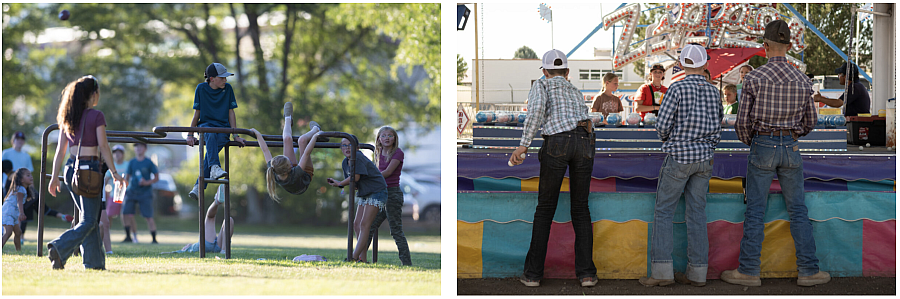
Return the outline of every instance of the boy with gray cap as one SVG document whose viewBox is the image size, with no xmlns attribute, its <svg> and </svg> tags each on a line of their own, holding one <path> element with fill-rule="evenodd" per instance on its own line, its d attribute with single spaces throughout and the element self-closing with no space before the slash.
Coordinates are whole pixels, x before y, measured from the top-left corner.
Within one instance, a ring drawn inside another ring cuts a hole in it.
<svg viewBox="0 0 900 299">
<path fill-rule="evenodd" d="M 236 124 L 234 110 L 237 106 L 233 90 L 226 78 L 235 74 L 228 72 L 221 63 L 213 63 L 206 68 L 205 75 L 206 81 L 197 85 L 193 106 L 195 110 L 190 127 L 208 127 L 237 128 Z M 219 179 L 228 174 L 221 168 L 218 153 L 229 141 L 227 133 L 204 133 L 206 150 L 204 162 L 204 178 Z M 189 195 L 193 200 L 198 200 L 199 194 L 199 178 Z M 187 145 L 192 146 L 199 143 L 192 132 L 187 139 Z M 245 144 L 245 140 L 237 135 L 233 134 L 234 141 Z"/>
<path fill-rule="evenodd" d="M 723 271 L 720 277 L 725 282 L 748 286 L 760 286 L 760 261 L 762 245 L 764 238 L 764 220 L 769 192 L 773 177 L 777 174 L 787 209 L 790 215 L 790 230 L 794 243 L 798 273 L 798 286 L 810 286 L 827 283 L 830 279 L 829 273 L 819 270 L 812 224 L 805 204 L 803 164 L 797 139 L 808 134 L 817 123 L 817 112 L 812 98 L 813 92 L 812 84 L 806 75 L 790 64 L 785 57 L 791 43 L 789 26 L 784 20 L 776 20 L 767 24 L 763 38 L 768 62 L 746 75 L 735 128 L 738 138 L 750 147 L 746 178 L 746 207 L 738 269 Z"/>
<path fill-rule="evenodd" d="M 528 287 L 539 287 L 543 273 L 551 225 L 557 206 L 562 182 L 568 167 L 570 179 L 571 218 L 575 236 L 575 274 L 582 286 L 591 287 L 597 284 L 596 268 L 592 260 L 593 239 L 588 200 L 591 176 L 595 153 L 593 128 L 581 92 L 565 78 L 569 75 L 565 53 L 554 49 L 544 54 L 542 61 L 543 73 L 547 78 L 535 81 L 528 96 L 528 106 L 529 116 L 526 120 L 520 145 L 514 152 L 509 161 L 510 165 L 517 165 L 523 162 L 525 153 L 538 129 L 543 126 L 542 136 L 544 141 L 538 154 L 540 165 L 540 174 L 538 202 L 534 216 L 532 238 L 529 250 L 526 256 L 523 277 L 519 280 Z"/>
<path fill-rule="evenodd" d="M 640 277 L 639 282 L 645 286 L 664 286 L 676 282 L 703 287 L 706 283 L 709 246 L 707 234 L 706 197 L 711 176 L 714 151 L 721 137 L 720 122 L 724 115 L 717 88 L 706 80 L 704 73 L 707 67 L 708 56 L 705 48 L 697 44 L 689 44 L 682 49 L 679 61 L 686 74 L 685 78 L 670 85 L 666 93 L 666 101 L 661 102 L 656 130 L 663 143 L 661 150 L 667 153 L 659 176 L 651 241 L 651 277 Z M 675 209 L 683 192 L 685 197 L 687 233 L 688 244 L 687 249 L 688 264 L 685 273 L 674 273 L 672 253 L 673 249 L 673 221 Z"/>
</svg>

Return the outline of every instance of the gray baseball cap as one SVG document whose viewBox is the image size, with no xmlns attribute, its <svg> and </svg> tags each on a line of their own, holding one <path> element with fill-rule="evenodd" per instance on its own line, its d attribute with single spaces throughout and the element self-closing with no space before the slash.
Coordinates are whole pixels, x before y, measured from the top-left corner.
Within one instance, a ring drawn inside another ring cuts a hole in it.
<svg viewBox="0 0 900 299">
<path fill-rule="evenodd" d="M 227 72 L 226 68 L 221 64 L 219 63 L 211 63 L 206 69 L 204 77 L 206 78 L 215 77 L 223 77 L 232 76 L 235 74 Z"/>
</svg>

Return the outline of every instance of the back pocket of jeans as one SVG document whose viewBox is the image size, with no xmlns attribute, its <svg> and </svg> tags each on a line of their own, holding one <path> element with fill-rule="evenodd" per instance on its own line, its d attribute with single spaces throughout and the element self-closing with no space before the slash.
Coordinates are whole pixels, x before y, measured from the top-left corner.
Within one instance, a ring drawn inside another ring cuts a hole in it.
<svg viewBox="0 0 900 299">
<path fill-rule="evenodd" d="M 564 137 L 550 137 L 549 140 L 545 139 L 545 142 L 549 142 L 549 149 L 547 152 L 547 154 L 553 157 L 561 157 L 567 153 L 567 147 L 569 142 L 571 138 L 567 138 L 568 136 Z"/>
<path fill-rule="evenodd" d="M 775 170 L 775 159 L 776 149 L 774 145 L 761 144 L 755 141 L 751 145 L 751 149 L 748 158 L 749 163 L 750 163 L 758 168 L 768 170 Z"/>
</svg>

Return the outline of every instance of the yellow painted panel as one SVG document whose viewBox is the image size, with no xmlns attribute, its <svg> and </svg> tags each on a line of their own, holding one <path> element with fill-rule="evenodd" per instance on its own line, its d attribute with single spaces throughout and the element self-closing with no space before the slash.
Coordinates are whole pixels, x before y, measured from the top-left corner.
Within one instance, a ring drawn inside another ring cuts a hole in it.
<svg viewBox="0 0 900 299">
<path fill-rule="evenodd" d="M 521 191 L 539 191 L 538 187 L 539 185 L 539 177 L 522 180 L 521 185 Z M 561 186 L 560 191 L 569 191 L 569 178 L 564 178 Z"/>
<path fill-rule="evenodd" d="M 761 256 L 761 278 L 784 278 L 797 277 L 798 273 L 797 269 L 794 243 L 790 231 L 790 222 L 785 220 L 775 220 L 766 224 L 764 229 L 765 237 L 762 245 Z"/>
<path fill-rule="evenodd" d="M 608 220 L 601 220 L 593 224 L 593 260 L 597 269 L 599 279 L 636 279 L 647 275 L 648 237 L 648 223 L 638 220 L 633 220 L 622 223 L 618 223 Z"/>
<path fill-rule="evenodd" d="M 743 193 L 741 183 L 741 178 L 735 178 L 727 180 L 716 178 L 711 178 L 709 184 L 709 193 Z"/>
<path fill-rule="evenodd" d="M 482 278 L 482 254 L 483 222 L 475 223 L 468 223 L 458 220 L 457 223 L 457 278 Z"/>
</svg>

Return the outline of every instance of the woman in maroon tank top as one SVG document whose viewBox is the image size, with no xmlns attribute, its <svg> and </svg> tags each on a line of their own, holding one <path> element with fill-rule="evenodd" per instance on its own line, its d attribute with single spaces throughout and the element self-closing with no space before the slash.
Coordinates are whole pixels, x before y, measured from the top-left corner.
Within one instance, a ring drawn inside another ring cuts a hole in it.
<svg viewBox="0 0 900 299">
<path fill-rule="evenodd" d="M 67 150 L 71 155 L 65 165 L 65 182 L 79 212 L 79 223 L 74 227 L 66 231 L 57 238 L 48 243 L 48 255 L 53 269 L 63 269 L 66 261 L 79 246 L 83 246 L 83 263 L 86 269 L 105 270 L 105 259 L 98 224 L 101 213 L 101 197 L 91 198 L 77 195 L 71 192 L 77 157 L 81 167 L 99 171 L 102 156 L 118 185 L 117 188 L 124 188 L 125 180 L 116 170 L 106 135 L 106 123 L 102 112 L 91 109 L 99 103 L 99 81 L 90 74 L 68 84 L 62 92 L 57 118 L 61 131 L 59 135 L 56 152 L 54 156 L 52 174 L 48 190 L 54 198 L 60 190 L 59 172 Z"/>
</svg>

